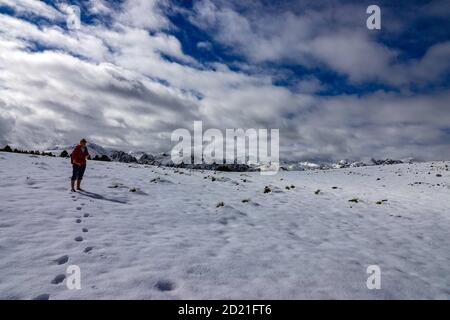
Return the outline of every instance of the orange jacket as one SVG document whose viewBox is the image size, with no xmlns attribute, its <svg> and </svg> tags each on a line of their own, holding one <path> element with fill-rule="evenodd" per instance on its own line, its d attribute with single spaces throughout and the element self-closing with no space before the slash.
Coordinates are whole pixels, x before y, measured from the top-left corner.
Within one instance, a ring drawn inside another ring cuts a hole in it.
<svg viewBox="0 0 450 320">
<path fill-rule="evenodd" d="M 82 148 L 81 145 L 77 145 L 74 149 L 71 155 L 72 164 L 73 163 L 78 163 L 76 164 L 86 165 L 86 159 L 89 155 L 89 153 L 87 147 L 83 147 L 85 148 L 84 153 L 81 148 Z"/>
</svg>

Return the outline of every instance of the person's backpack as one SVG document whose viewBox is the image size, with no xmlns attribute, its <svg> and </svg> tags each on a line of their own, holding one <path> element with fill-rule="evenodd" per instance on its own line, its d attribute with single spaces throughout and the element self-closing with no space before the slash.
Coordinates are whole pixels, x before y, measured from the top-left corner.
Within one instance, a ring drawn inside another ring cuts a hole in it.
<svg viewBox="0 0 450 320">
<path fill-rule="evenodd" d="M 76 149 L 74 149 L 70 155 L 70 160 L 72 165 L 73 163 L 73 159 L 72 154 L 73 156 L 73 151 Z"/>
</svg>

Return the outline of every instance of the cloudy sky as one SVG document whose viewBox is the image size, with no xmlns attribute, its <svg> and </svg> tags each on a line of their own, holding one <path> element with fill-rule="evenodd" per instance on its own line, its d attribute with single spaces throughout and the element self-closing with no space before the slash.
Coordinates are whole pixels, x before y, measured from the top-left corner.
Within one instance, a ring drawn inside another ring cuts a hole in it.
<svg viewBox="0 0 450 320">
<path fill-rule="evenodd" d="M 171 150 L 170 135 L 175 128 L 193 128 L 193 120 L 202 120 L 205 128 L 280 128 L 281 157 L 285 159 L 321 160 L 379 158 L 450 159 L 450 1 L 389 0 L 351 1 L 341 0 L 255 1 L 83 0 L 74 1 L 0 0 L 0 145 L 11 144 L 26 148 L 45 148 L 57 144 L 73 144 L 82 136 L 101 145 L 130 150 L 157 152 Z M 381 30 L 368 30 L 366 9 L 372 3 L 381 7 Z M 81 28 L 73 31 L 66 26 L 68 4 L 81 7 Z"/>
</svg>

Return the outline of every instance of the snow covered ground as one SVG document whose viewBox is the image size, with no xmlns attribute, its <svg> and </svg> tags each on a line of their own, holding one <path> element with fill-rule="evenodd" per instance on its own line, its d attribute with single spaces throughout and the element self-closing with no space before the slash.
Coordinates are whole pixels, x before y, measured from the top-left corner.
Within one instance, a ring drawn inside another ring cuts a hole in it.
<svg viewBox="0 0 450 320">
<path fill-rule="evenodd" d="M 274 176 L 261 176 L 257 173 L 218 173 L 161 168 L 120 163 L 89 162 L 84 183 L 87 194 L 70 194 L 68 190 L 71 167 L 68 159 L 5 153 L 0 153 L 0 299 L 30 299 L 47 294 L 50 299 L 104 299 L 108 298 L 167 299 L 228 299 L 367 298 L 371 299 L 414 298 L 450 299 L 450 172 L 446 170 L 450 162 L 420 163 L 318 171 L 282 172 Z M 63 279 L 68 265 L 78 265 L 81 270 L 81 290 L 68 290 Z M 367 266 L 374 264 L 381 267 L 381 290 L 370 290 L 366 288 Z M 271 192 L 263 193 L 265 186 L 269 186 Z"/>
</svg>

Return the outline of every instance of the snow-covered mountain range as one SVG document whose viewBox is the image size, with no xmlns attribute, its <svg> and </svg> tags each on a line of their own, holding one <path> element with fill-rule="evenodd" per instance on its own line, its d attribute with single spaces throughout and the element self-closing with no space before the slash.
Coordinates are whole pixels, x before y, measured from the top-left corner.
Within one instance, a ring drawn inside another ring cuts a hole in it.
<svg viewBox="0 0 450 320">
<path fill-rule="evenodd" d="M 151 165 L 166 166 L 170 167 L 175 166 L 171 159 L 170 152 L 154 154 L 138 151 L 131 151 L 127 152 L 111 148 L 104 147 L 89 141 L 88 146 L 92 158 L 97 157 L 106 156 L 112 161 L 128 163 L 134 163 Z M 373 159 L 368 162 L 343 160 L 336 162 L 321 163 L 307 162 L 282 161 L 280 165 L 280 170 L 287 171 L 321 170 L 360 167 L 374 165 L 385 165 L 405 163 L 412 163 L 413 159 L 401 160 L 397 160 L 389 159 L 377 160 Z M 234 164 L 199 164 L 195 165 L 184 164 L 176 166 L 185 168 L 209 170 L 228 171 L 242 172 L 245 171 L 260 171 L 262 166 L 258 165 Z M 74 145 L 68 146 L 56 146 L 46 151 L 58 155 L 65 150 L 70 153 Z"/>
<path fill-rule="evenodd" d="M 89 152 L 92 158 L 98 155 L 98 156 L 105 155 L 109 156 L 110 154 L 114 149 L 110 148 L 106 148 L 94 143 L 90 142 L 88 142 L 87 146 L 89 150 Z M 44 151 L 49 152 L 50 152 L 58 156 L 61 152 L 66 151 L 70 154 L 76 145 L 77 144 L 72 144 L 74 145 L 57 145 L 47 150 Z"/>
</svg>

